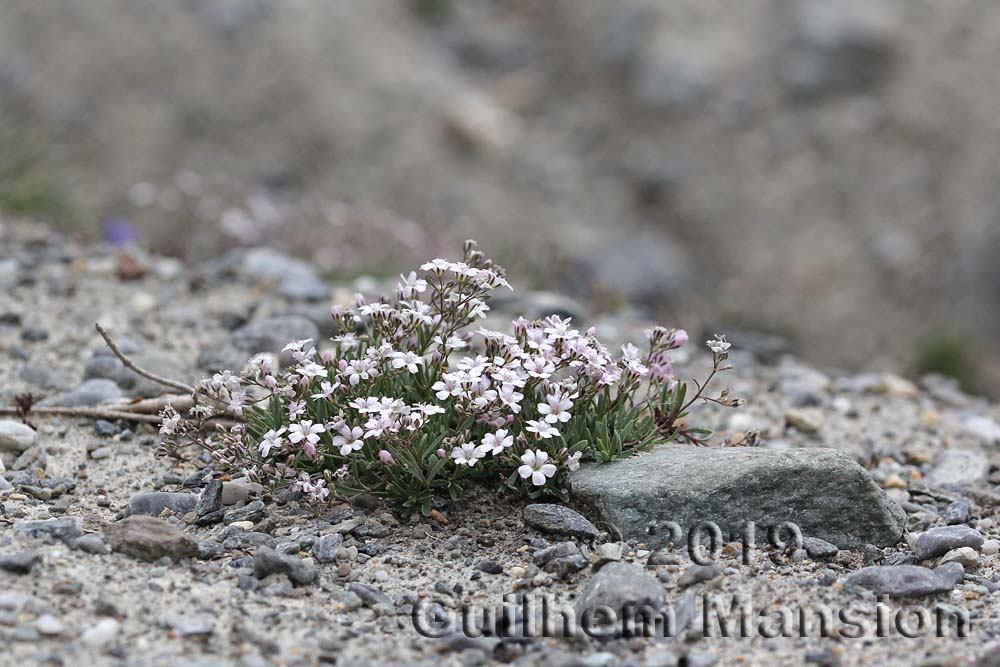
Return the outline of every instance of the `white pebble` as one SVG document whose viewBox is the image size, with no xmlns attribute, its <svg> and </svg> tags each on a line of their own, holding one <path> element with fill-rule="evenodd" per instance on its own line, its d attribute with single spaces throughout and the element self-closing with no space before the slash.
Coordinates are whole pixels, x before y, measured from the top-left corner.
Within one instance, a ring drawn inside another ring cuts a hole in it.
<svg viewBox="0 0 1000 667">
<path fill-rule="evenodd" d="M 44 614 L 37 619 L 34 624 L 35 629 L 42 635 L 51 636 L 60 635 L 63 631 L 63 623 L 57 618 L 50 614 Z"/>
<path fill-rule="evenodd" d="M 84 645 L 93 650 L 99 650 L 105 647 L 115 639 L 121 626 L 117 620 L 109 618 L 104 618 L 95 625 L 85 631 L 80 638 Z"/>
<path fill-rule="evenodd" d="M 981 552 L 986 555 L 996 555 L 1000 550 L 1000 541 L 991 539 L 984 542 L 981 548 Z"/>
</svg>

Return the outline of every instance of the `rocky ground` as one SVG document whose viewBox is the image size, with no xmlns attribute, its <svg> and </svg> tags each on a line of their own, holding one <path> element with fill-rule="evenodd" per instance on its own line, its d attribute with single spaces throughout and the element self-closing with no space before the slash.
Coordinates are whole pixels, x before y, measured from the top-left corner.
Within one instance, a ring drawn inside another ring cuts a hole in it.
<svg viewBox="0 0 1000 667">
<path fill-rule="evenodd" d="M 400 515 L 378 501 L 330 505 L 318 518 L 290 495 L 271 497 L 241 480 L 216 480 L 200 461 L 179 464 L 154 456 L 155 430 L 148 426 L 82 418 L 34 417 L 32 429 L 0 415 L 0 571 L 0 664 L 131 665 L 480 665 L 501 662 L 523 666 L 729 665 L 943 665 L 994 664 L 1000 625 L 999 427 L 997 406 L 960 392 L 946 379 L 927 377 L 916 384 L 892 375 L 829 375 L 749 341 L 733 354 L 732 386 L 749 404 L 737 411 L 700 410 L 698 417 L 719 429 L 714 446 L 751 428 L 760 432 L 759 452 L 707 448 L 702 462 L 711 479 L 692 484 L 685 501 L 738 509 L 766 499 L 774 516 L 825 493 L 801 518 L 812 538 L 793 554 L 762 545 L 744 558 L 738 544 L 726 544 L 715 565 L 696 565 L 683 547 L 667 547 L 661 534 L 639 534 L 607 508 L 577 507 L 586 517 L 483 492 L 465 502 L 444 505 L 428 519 Z M 328 336 L 328 302 L 379 287 L 368 279 L 339 286 L 324 283 L 309 266 L 266 250 L 241 251 L 198 266 L 101 246 L 79 246 L 39 228 L 7 227 L 0 246 L 0 407 L 29 391 L 44 405 L 92 405 L 160 393 L 157 387 L 135 380 L 103 348 L 92 324 L 102 322 L 141 365 L 186 381 L 289 338 Z M 548 596 L 566 607 L 644 602 L 673 604 L 682 632 L 679 638 L 466 638 L 458 633 L 431 639 L 416 633 L 410 612 L 431 601 L 453 611 L 465 604 L 496 606 L 515 591 Z M 864 637 L 761 637 L 754 616 L 748 638 L 705 637 L 701 608 L 704 595 L 752 594 L 754 610 L 778 606 L 874 610 L 878 591 L 893 610 L 947 605 L 969 611 L 969 637 Z M 624 499 L 643 517 L 684 494 L 684 472 L 660 455 L 656 474 Z M 496 320 L 555 311 L 589 322 L 585 307 L 555 294 L 532 293 L 495 305 Z M 640 338 L 645 321 L 635 312 L 622 311 L 594 322 L 609 341 Z M 742 467 L 746 457 L 774 456 L 788 467 L 771 482 L 765 467 Z M 696 355 L 680 364 L 692 372 L 705 362 Z"/>
</svg>

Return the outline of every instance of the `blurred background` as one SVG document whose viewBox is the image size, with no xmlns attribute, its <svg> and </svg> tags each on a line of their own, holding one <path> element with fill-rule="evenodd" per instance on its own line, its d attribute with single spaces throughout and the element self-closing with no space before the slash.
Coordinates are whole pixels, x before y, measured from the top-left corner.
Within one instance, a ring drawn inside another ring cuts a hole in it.
<svg viewBox="0 0 1000 667">
<path fill-rule="evenodd" d="M 516 285 L 569 293 L 600 312 L 633 304 L 666 323 L 694 331 L 723 330 L 763 350 L 787 348 L 822 367 L 949 373 L 974 390 L 1000 395 L 1000 260 L 1000 15 L 993 0 L 544 0 L 0 0 L 0 215 L 50 224 L 81 237 L 136 240 L 159 252 L 195 262 L 236 246 L 267 245 L 314 260 L 329 278 L 392 274 L 434 255 L 456 256 L 462 239 L 475 236 L 488 253 L 511 267 Z"/>
</svg>

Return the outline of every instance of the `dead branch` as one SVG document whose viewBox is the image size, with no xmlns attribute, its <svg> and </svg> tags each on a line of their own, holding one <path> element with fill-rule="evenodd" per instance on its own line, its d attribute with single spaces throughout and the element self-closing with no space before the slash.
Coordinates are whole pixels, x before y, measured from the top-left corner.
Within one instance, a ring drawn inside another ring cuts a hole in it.
<svg viewBox="0 0 1000 667">
<path fill-rule="evenodd" d="M 144 423 L 159 424 L 161 420 L 160 416 L 155 414 L 143 414 L 127 411 L 99 408 L 37 407 L 33 407 L 29 414 L 33 416 L 72 416 L 111 420 L 126 420 Z M 20 416 L 17 408 L 0 407 L 0 415 L 9 416 Z"/>
<path fill-rule="evenodd" d="M 195 394 L 195 388 L 184 383 L 166 378 L 145 370 L 137 366 L 131 359 L 121 352 L 108 333 L 100 323 L 95 323 L 95 328 L 102 337 L 109 348 L 122 363 L 126 367 L 141 376 L 152 381 L 167 387 L 178 390 L 186 394 Z"/>
</svg>

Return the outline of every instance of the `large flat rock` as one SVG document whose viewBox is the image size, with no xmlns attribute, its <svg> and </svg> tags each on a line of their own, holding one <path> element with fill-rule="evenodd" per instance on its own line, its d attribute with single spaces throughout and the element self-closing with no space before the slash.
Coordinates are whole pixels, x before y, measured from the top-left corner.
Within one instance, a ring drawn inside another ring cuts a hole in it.
<svg viewBox="0 0 1000 667">
<path fill-rule="evenodd" d="M 634 538 L 656 549 L 670 541 L 669 521 L 678 524 L 686 536 L 691 527 L 708 520 L 720 526 L 727 541 L 732 533 L 742 535 L 750 521 L 756 522 L 758 543 L 766 538 L 766 527 L 792 521 L 801 529 L 803 536 L 823 539 L 845 549 L 868 543 L 883 546 L 895 545 L 903 535 L 906 517 L 901 507 L 878 487 L 865 469 L 839 450 L 820 448 L 774 450 L 755 448 L 707 448 L 673 445 L 664 445 L 644 454 L 606 464 L 588 464 L 572 475 L 570 481 L 574 498 L 597 517 L 617 527 L 625 540 Z"/>
</svg>

